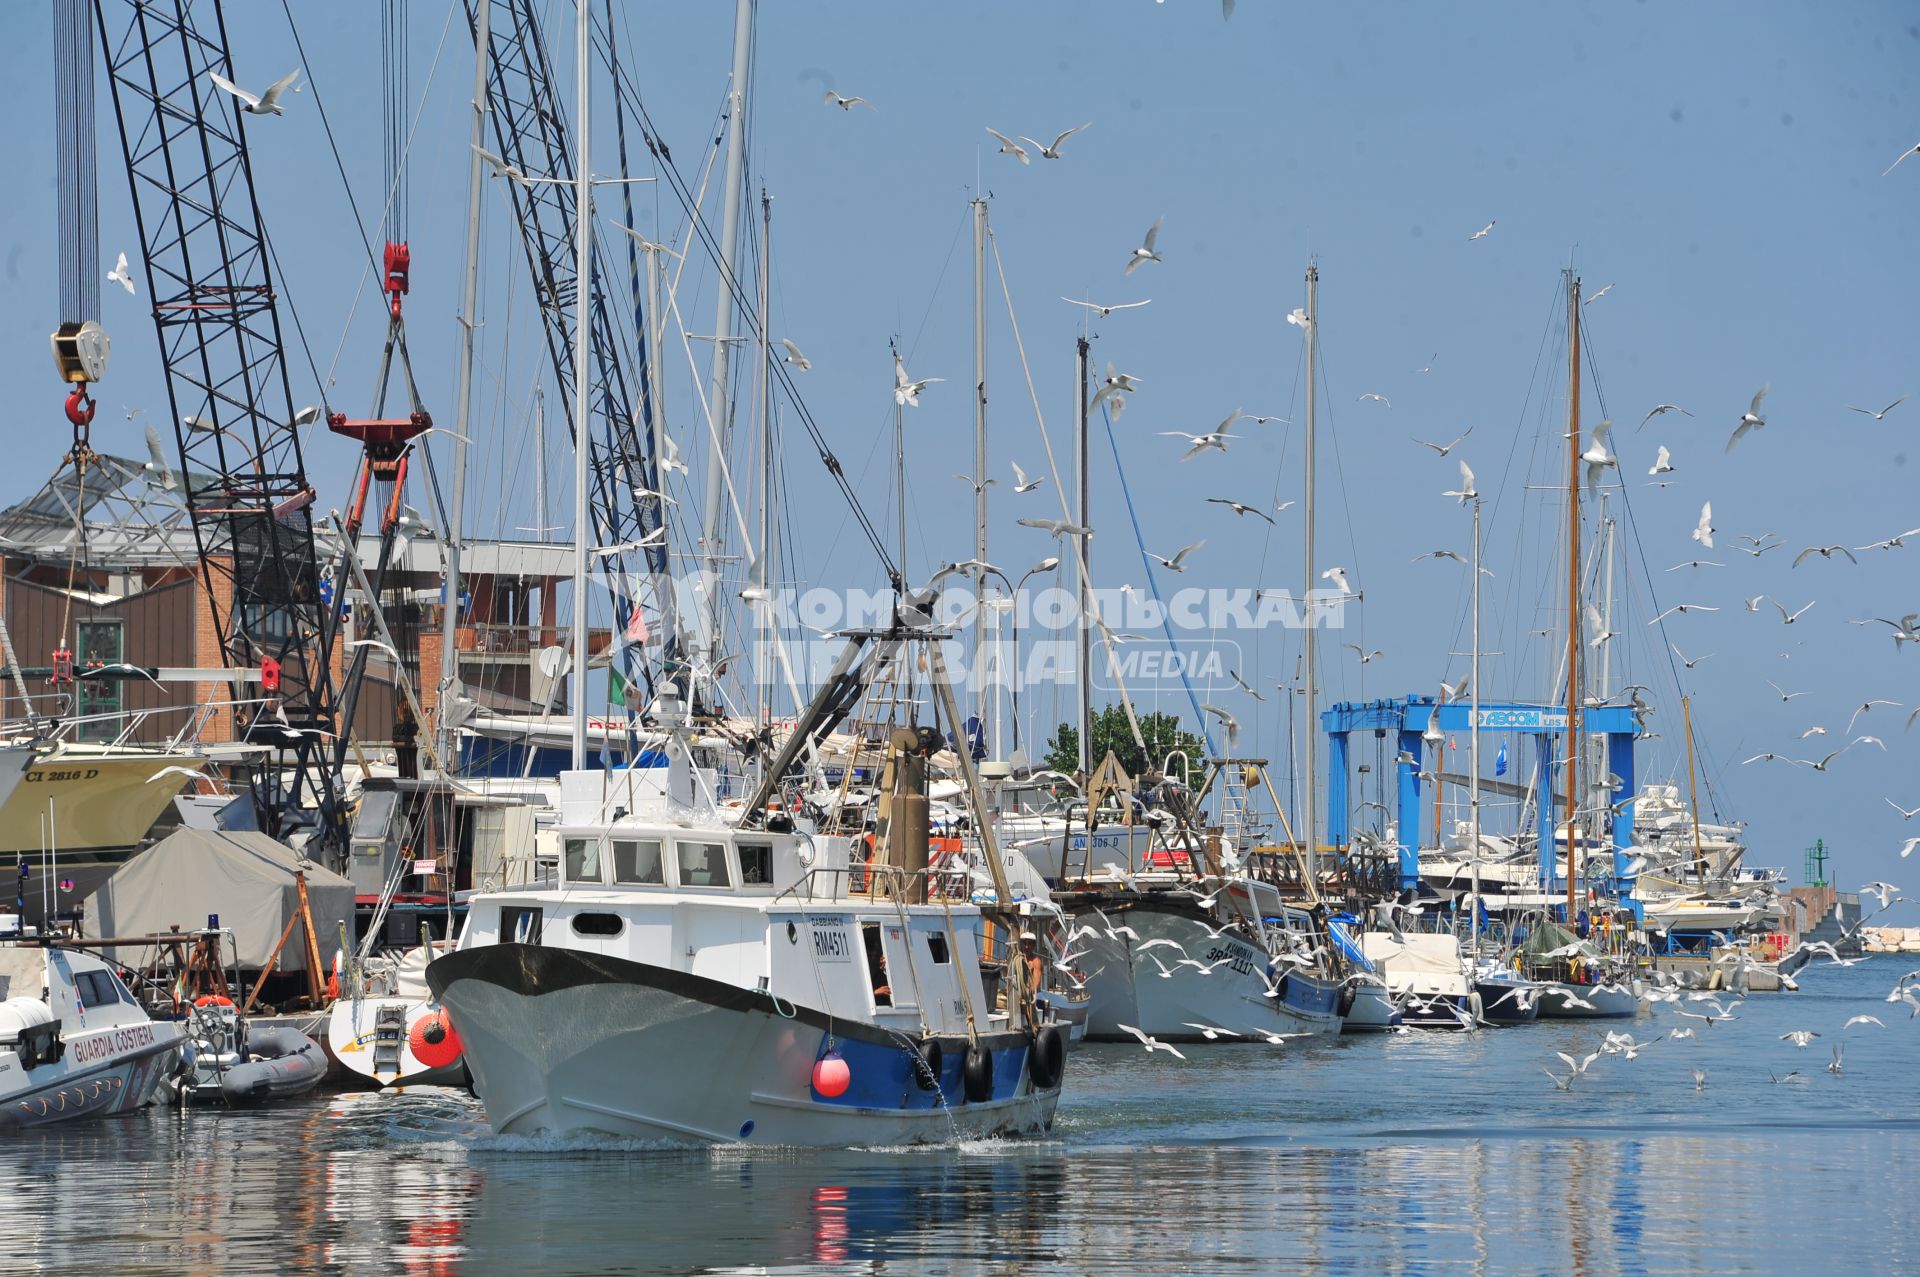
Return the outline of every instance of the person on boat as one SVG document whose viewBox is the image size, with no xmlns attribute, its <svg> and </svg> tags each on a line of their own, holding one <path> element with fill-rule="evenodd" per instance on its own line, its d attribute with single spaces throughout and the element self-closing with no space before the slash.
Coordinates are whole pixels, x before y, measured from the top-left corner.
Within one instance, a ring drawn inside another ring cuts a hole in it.
<svg viewBox="0 0 1920 1277">
<path fill-rule="evenodd" d="M 1031 930 L 1023 930 L 1018 937 L 1025 985 L 1025 993 L 1029 1008 L 1033 1007 L 1033 998 L 1045 988 L 1046 965 L 1038 950 L 1038 937 Z"/>
<path fill-rule="evenodd" d="M 394 750 L 399 777 L 405 779 L 418 779 L 418 745 L 419 727 L 413 716 L 410 705 L 404 696 L 396 702 L 392 729 Z"/>
</svg>

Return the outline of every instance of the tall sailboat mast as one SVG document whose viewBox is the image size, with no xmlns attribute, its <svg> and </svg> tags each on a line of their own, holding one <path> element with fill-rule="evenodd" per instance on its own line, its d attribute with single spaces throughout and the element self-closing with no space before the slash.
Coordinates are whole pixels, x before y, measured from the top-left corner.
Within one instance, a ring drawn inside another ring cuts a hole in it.
<svg viewBox="0 0 1920 1277">
<path fill-rule="evenodd" d="M 459 693 L 458 626 L 460 615 L 461 560 L 469 440 L 474 436 L 471 408 L 477 322 L 477 289 L 482 189 L 486 178 L 483 155 L 489 39 L 490 5 L 482 3 L 475 10 L 475 66 L 470 141 L 467 230 L 461 316 L 461 345 L 457 377 L 456 412 L 459 434 L 453 439 L 454 461 L 450 507 L 443 542 L 446 557 L 443 608 L 441 672 L 437 700 L 437 754 L 443 774 L 454 770 L 459 736 L 451 710 Z"/>
<path fill-rule="evenodd" d="M 1481 812 L 1480 789 L 1481 783 L 1480 726 L 1481 683 L 1480 668 L 1481 642 L 1481 502 L 1477 492 L 1473 496 L 1471 573 L 1472 645 L 1470 661 L 1470 753 L 1469 798 L 1470 862 L 1472 902 L 1470 920 L 1471 956 L 1476 965 L 1479 959 L 1479 921 L 1481 909 Z"/>
<path fill-rule="evenodd" d="M 592 190 L 590 156 L 590 17 L 587 4 L 578 5 L 576 41 L 577 69 L 577 144 L 575 229 L 576 271 L 573 427 L 575 451 L 574 536 L 572 599 L 572 735 L 571 766 L 575 771 L 585 769 L 587 753 L 588 581 L 590 409 L 592 398 L 588 351 L 591 318 L 592 272 Z"/>
<path fill-rule="evenodd" d="M 1303 643 L 1305 710 L 1303 726 L 1302 805 L 1303 867 L 1311 892 L 1317 882 L 1317 839 L 1318 835 L 1317 758 L 1316 611 L 1313 598 L 1316 564 L 1316 440 L 1317 264 L 1310 263 L 1306 272 L 1306 360 L 1304 593 L 1306 626 Z"/>
<path fill-rule="evenodd" d="M 983 723 L 986 719 L 985 700 L 989 690 L 979 676 L 985 665 L 985 598 L 988 555 L 987 418 L 987 344 L 985 245 L 987 229 L 987 206 L 985 200 L 977 197 L 971 202 L 974 260 L 974 330 L 975 376 L 974 397 L 975 459 L 974 474 L 975 494 L 974 641 L 974 681 L 976 688 L 976 710 Z M 996 736 L 993 742 L 994 758 L 1005 757 L 1005 746 Z"/>
<path fill-rule="evenodd" d="M 726 471 L 729 463 L 733 418 L 729 387 L 729 371 L 736 304 L 735 281 L 745 159 L 744 153 L 748 80 L 751 56 L 754 0 L 737 0 L 735 34 L 728 105 L 728 146 L 722 200 L 721 256 L 710 380 L 709 408 L 713 423 L 713 451 L 708 463 L 701 542 L 702 564 L 708 583 L 703 639 L 709 666 L 720 656 L 723 591 L 717 585 L 725 536 L 724 505 L 727 498 Z"/>
<path fill-rule="evenodd" d="M 1577 889 L 1579 845 L 1578 800 L 1582 746 L 1580 688 L 1581 665 L 1580 556 L 1581 507 L 1580 490 L 1581 425 L 1580 421 L 1580 282 L 1570 269 L 1565 274 L 1567 289 L 1569 348 L 1568 417 L 1569 425 L 1567 675 L 1566 698 L 1568 721 L 1566 738 L 1565 779 L 1567 870 L 1567 923 L 1571 926 L 1577 917 Z"/>
</svg>

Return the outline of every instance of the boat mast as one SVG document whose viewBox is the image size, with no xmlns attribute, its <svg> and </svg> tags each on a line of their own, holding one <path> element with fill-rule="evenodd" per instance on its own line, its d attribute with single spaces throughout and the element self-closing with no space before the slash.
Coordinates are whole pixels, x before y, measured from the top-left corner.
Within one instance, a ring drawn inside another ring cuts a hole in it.
<svg viewBox="0 0 1920 1277">
<path fill-rule="evenodd" d="M 770 562 L 775 531 L 772 513 L 775 470 L 769 378 L 768 315 L 770 284 L 770 237 L 771 201 L 763 186 L 761 197 L 762 224 L 757 286 L 756 399 L 757 430 L 761 451 L 761 463 L 758 544 L 754 565 L 762 591 L 771 591 L 774 581 Z M 756 677 L 756 722 L 763 727 L 770 721 L 772 705 L 772 670 L 763 668 Z"/>
<path fill-rule="evenodd" d="M 1074 533 L 1077 595 L 1078 653 L 1077 707 L 1079 768 L 1083 782 L 1091 778 L 1093 762 L 1091 755 L 1091 642 L 1090 519 L 1088 370 L 1090 345 L 1084 334 L 1077 339 L 1076 472 L 1077 507 L 1073 514 L 1076 526 L 1084 531 Z M 1091 829 L 1093 814 L 1090 806 L 1087 815 Z"/>
<path fill-rule="evenodd" d="M 1310 262 L 1306 272 L 1306 361 L 1304 595 L 1306 601 L 1303 652 L 1305 707 L 1302 729 L 1303 763 L 1302 835 L 1304 842 L 1303 867 L 1310 889 L 1317 881 L 1317 839 L 1318 835 L 1317 762 L 1316 611 L 1314 600 L 1316 557 L 1316 445 L 1317 264 Z"/>
<path fill-rule="evenodd" d="M 907 568 L 908 540 L 906 506 L 906 475 L 904 459 L 904 396 L 895 393 L 894 427 L 896 450 L 896 473 L 898 528 L 898 547 L 900 559 L 900 578 L 904 589 L 908 579 Z M 903 365 L 896 347 L 893 351 L 894 371 L 894 382 L 897 388 L 905 375 Z"/>
<path fill-rule="evenodd" d="M 470 409 L 475 346 L 481 203 L 485 174 L 482 153 L 487 96 L 486 84 L 491 3 L 481 3 L 476 7 L 474 40 L 476 54 L 470 139 L 467 240 L 461 316 L 461 347 L 457 374 L 456 417 L 460 424 L 453 442 L 454 457 L 450 511 L 442 543 L 445 550 L 441 672 L 437 700 L 439 742 L 436 752 L 443 774 L 453 771 L 458 735 L 450 709 L 459 692 L 458 627 L 460 616 L 461 548 L 469 441 L 474 433 Z"/>
<path fill-rule="evenodd" d="M 1566 700 L 1568 719 L 1566 738 L 1565 787 L 1567 865 L 1567 925 L 1573 926 L 1577 913 L 1578 841 L 1578 790 L 1582 734 L 1580 716 L 1580 652 L 1582 623 L 1580 609 L 1580 463 L 1581 451 L 1580 404 L 1580 281 L 1569 268 L 1564 274 L 1567 290 L 1569 341 L 1568 437 L 1569 449 L 1567 668 Z"/>
<path fill-rule="evenodd" d="M 1702 843 L 1698 810 L 1694 739 L 1690 713 L 1690 697 L 1682 697 L 1683 716 L 1686 738 L 1689 775 L 1689 798 L 1697 880 L 1703 888 L 1706 880 L 1706 867 Z"/>
<path fill-rule="evenodd" d="M 722 516 L 733 416 L 729 394 L 729 365 L 735 307 L 735 273 L 744 170 L 746 98 L 753 30 L 753 0 L 737 0 L 735 34 L 728 106 L 728 148 L 723 193 L 719 275 L 708 403 L 713 425 L 713 452 L 708 463 L 701 546 L 708 593 L 703 637 L 708 673 L 720 653 L 721 591 L 718 586 L 725 526 Z"/>
<path fill-rule="evenodd" d="M 978 675 L 984 666 L 985 618 L 984 602 L 988 556 L 987 436 L 987 342 L 985 245 L 987 229 L 987 204 L 977 196 L 971 203 L 974 257 L 975 382 L 974 393 L 975 443 L 974 481 L 976 526 L 974 580 L 975 619 L 974 650 L 976 710 L 984 722 L 987 688 Z M 995 757 L 1004 757 L 1005 751 L 996 734 L 993 747 Z"/>
<path fill-rule="evenodd" d="M 1476 491 L 1473 500 L 1472 535 L 1472 647 L 1470 661 L 1470 761 L 1469 794 L 1470 860 L 1472 901 L 1470 925 L 1471 954 L 1477 965 L 1481 890 L 1481 818 L 1480 795 L 1481 769 L 1480 745 L 1481 565 L 1481 501 Z"/>
<path fill-rule="evenodd" d="M 592 196 L 590 157 L 590 17 L 587 4 L 578 4 L 576 43 L 577 71 L 577 144 L 575 229 L 576 273 L 573 423 L 575 467 L 572 623 L 573 627 L 571 695 L 573 699 L 571 767 L 578 772 L 586 766 L 588 633 L 588 514 L 591 388 L 588 353 L 591 314 L 592 264 L 591 252 Z"/>
</svg>

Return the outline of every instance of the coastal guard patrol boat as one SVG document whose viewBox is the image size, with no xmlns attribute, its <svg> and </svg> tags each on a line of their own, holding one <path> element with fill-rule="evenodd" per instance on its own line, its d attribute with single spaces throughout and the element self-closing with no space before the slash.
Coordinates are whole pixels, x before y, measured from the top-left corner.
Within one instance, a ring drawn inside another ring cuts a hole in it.
<svg viewBox="0 0 1920 1277">
<path fill-rule="evenodd" d="M 178 1065 L 184 1031 L 178 1023 L 151 1020 L 107 962 L 93 954 L 50 947 L 30 940 L 0 944 L 0 1129 L 39 1125 L 78 1118 L 127 1112 L 146 1105 Z"/>
<path fill-rule="evenodd" d="M 768 800 L 804 746 L 847 705 L 844 673 L 808 708 L 738 824 L 727 821 L 671 695 L 656 702 L 655 720 L 670 731 L 657 765 L 561 774 L 557 828 L 562 848 L 557 881 L 474 895 L 458 950 L 431 963 L 426 977 L 457 1037 L 493 1130 L 507 1134 L 590 1131 L 668 1141 L 881 1146 L 1043 1132 L 1051 1126 L 1065 1064 L 1065 1032 L 1037 1016 L 1020 964 L 983 976 L 988 917 L 963 894 L 945 899 L 941 875 L 927 874 L 925 767 L 944 739 L 930 728 L 899 728 L 889 746 L 895 818 L 872 862 L 854 857 L 854 838 L 813 833 Z"/>
</svg>

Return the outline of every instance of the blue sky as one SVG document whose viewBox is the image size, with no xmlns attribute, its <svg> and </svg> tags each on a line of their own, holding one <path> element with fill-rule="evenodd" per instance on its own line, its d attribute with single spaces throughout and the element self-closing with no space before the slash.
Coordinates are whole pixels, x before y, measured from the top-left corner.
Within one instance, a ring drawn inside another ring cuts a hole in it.
<svg viewBox="0 0 1920 1277">
<path fill-rule="evenodd" d="M 1615 682 L 1644 682 L 1658 704 L 1642 775 L 1683 775 L 1677 682 L 1660 635 L 1702 663 L 1682 675 L 1717 810 L 1750 822 L 1754 861 L 1792 866 L 1817 836 L 1834 849 L 1837 882 L 1902 881 L 1904 824 L 1884 799 L 1920 806 L 1919 738 L 1883 707 L 1860 723 L 1889 747 L 1857 746 L 1825 772 L 1740 760 L 1765 749 L 1810 758 L 1839 746 L 1849 711 L 1871 697 L 1920 702 L 1919 652 L 1895 652 L 1884 628 L 1846 622 L 1920 609 L 1920 546 L 1789 567 L 1804 545 L 1872 542 L 1920 524 L 1912 474 L 1920 400 L 1875 420 L 1847 411 L 1917 392 L 1920 160 L 1880 175 L 1920 134 L 1920 16 L 1900 5 L 1298 6 L 1167 2 L 1100 5 L 765 5 L 753 85 L 752 180 L 774 196 L 772 332 L 800 344 L 815 365 L 799 384 L 879 524 L 892 528 L 888 339 L 897 336 L 915 376 L 945 376 L 909 419 L 912 575 L 971 553 L 971 501 L 952 473 L 971 469 L 971 275 L 965 217 L 979 175 L 1055 449 L 1068 455 L 1075 310 L 1060 295 L 1153 303 L 1094 323 L 1095 355 L 1141 378 L 1115 433 L 1150 551 L 1208 541 L 1177 585 L 1300 587 L 1300 506 L 1263 525 L 1202 503 L 1210 495 L 1268 504 L 1300 495 L 1298 427 L 1245 425 L 1231 450 L 1182 463 L 1165 430 L 1205 431 L 1237 407 L 1300 419 L 1300 333 L 1286 325 L 1309 255 L 1321 264 L 1322 565 L 1343 564 L 1366 597 L 1325 653 L 1327 698 L 1428 693 L 1465 667 L 1466 573 L 1413 555 L 1467 544 L 1454 467 L 1412 441 L 1457 436 L 1487 498 L 1486 681 L 1490 695 L 1542 697 L 1552 665 L 1528 631 L 1558 619 L 1556 484 L 1565 410 L 1558 272 L 1571 262 L 1600 299 L 1584 312 L 1627 488 L 1616 569 Z M 324 100 L 363 210 L 381 193 L 378 5 L 295 6 L 310 85 L 282 118 L 249 123 L 264 215 L 320 368 L 336 367 L 336 401 L 361 412 L 378 352 L 378 299 L 356 289 L 364 260 L 313 100 Z M 411 339 L 424 393 L 442 421 L 451 416 L 472 47 L 446 6 L 419 2 L 412 9 Z M 0 364 L 14 393 L 15 500 L 54 469 L 68 441 L 44 341 L 56 318 L 51 140 L 44 128 L 15 128 L 4 143 L 20 189 L 0 212 L 7 295 Z M 518 246 L 496 184 L 486 204 L 484 362 L 470 528 L 486 534 L 533 524 L 528 395 L 540 373 Z M 696 177 L 712 148 L 731 48 L 732 5 L 626 8 L 627 58 L 682 171 Z M 998 282 L 990 286 L 992 559 L 1017 572 L 1053 549 L 1014 517 L 1059 514 L 1053 486 L 1012 498 L 1008 459 L 1045 469 Z M 788 579 L 872 588 L 877 568 L 795 428 L 788 447 L 794 532 Z M 112 409 L 164 402 L 144 302 L 107 285 L 104 319 L 117 344 L 96 442 L 138 456 L 141 437 Z M 1278 681 L 1293 677 L 1298 636 L 1275 633 L 1243 649 L 1240 671 L 1269 701 L 1201 688 L 1247 724 L 1246 747 L 1285 757 Z M 1102 585 L 1145 581 L 1103 437 L 1097 437 L 1093 556 Z M 268 5 L 230 5 L 228 21 L 242 83 L 262 85 L 298 63 L 284 13 Z M 12 13 L 3 69 L 30 114 L 53 99 L 45 4 Z M 134 236 L 103 98 L 102 271 Z M 1016 165 L 982 129 L 1046 137 L 1089 120 L 1061 161 Z M 668 344 L 668 416 L 682 445 L 698 445 L 687 352 Z M 712 332 L 714 271 L 695 251 L 678 296 L 690 332 Z M 664 190 L 638 187 L 640 229 L 685 247 L 686 221 Z M 350 450 L 321 436 L 309 454 L 325 505 L 343 503 Z M 1769 426 L 1726 453 L 1730 428 L 1763 382 Z M 1161 215 L 1163 260 L 1124 278 L 1126 255 Z M 1777 530 L 1789 546 L 1755 560 L 1728 547 L 1734 533 Z M 1760 593 L 1812 610 L 1790 629 L 1739 601 Z M 563 79 L 571 76 L 570 10 L 556 3 L 549 35 Z M 552 507 L 565 519 L 567 458 L 551 420 Z M 1706 499 L 1722 532 L 1707 556 L 1687 537 Z M 1656 610 L 1685 600 L 1723 608 L 1648 628 Z M 1672 487 L 1643 487 L 1658 444 L 1673 451 Z M 878 108 L 841 112 L 820 102 L 829 85 Z M 1143 689 L 1143 705 L 1184 711 L 1185 694 Z M 1662 400 L 1695 413 L 1631 426 Z M 1363 671 L 1337 641 L 1386 650 Z M 296 401 L 316 392 L 297 355 Z M 1729 566 L 1666 573 L 1696 556 Z"/>
</svg>

